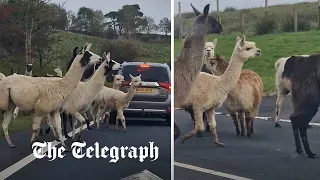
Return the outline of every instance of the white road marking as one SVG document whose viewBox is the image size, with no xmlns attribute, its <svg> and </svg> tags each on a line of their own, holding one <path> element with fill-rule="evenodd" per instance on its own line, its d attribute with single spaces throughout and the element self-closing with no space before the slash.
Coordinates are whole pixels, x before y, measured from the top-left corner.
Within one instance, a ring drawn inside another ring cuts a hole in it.
<svg viewBox="0 0 320 180">
<path fill-rule="evenodd" d="M 27 156 L 9 167 L 4 170 L 0 172 L 0 179 L 5 179 L 7 178 L 16 172 L 36 159 L 33 154 L 31 154 Z M 55 141 L 52 142 L 52 147 L 54 147 L 62 143 L 60 142 L 59 142 L 55 140 Z M 80 127 L 75 130 L 75 132 L 76 134 L 80 132 Z M 43 153 L 45 153 L 49 150 L 46 148 L 44 148 Z M 86 123 L 83 127 L 83 129 L 86 129 L 87 127 Z M 67 134 L 70 136 L 72 136 L 72 131 Z M 90 124 L 90 126 L 94 124 L 93 120 Z M 66 140 L 65 136 L 64 138 L 63 136 L 63 140 Z"/>
<path fill-rule="evenodd" d="M 174 165 L 180 167 L 193 170 L 196 171 L 204 173 L 211 174 L 213 175 L 222 177 L 235 180 L 253 180 L 251 179 L 246 178 L 242 177 L 241 177 L 234 175 L 221 172 L 213 170 L 203 168 L 187 164 L 176 162 L 174 162 Z"/>
<path fill-rule="evenodd" d="M 143 171 L 129 176 L 121 179 L 119 180 L 164 180 L 162 179 L 149 171 L 147 169 Z"/>
</svg>

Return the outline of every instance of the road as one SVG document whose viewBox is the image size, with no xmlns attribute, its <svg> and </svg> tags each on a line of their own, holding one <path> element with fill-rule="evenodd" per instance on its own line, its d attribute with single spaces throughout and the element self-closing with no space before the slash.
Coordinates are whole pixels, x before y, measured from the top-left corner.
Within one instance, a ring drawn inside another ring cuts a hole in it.
<svg viewBox="0 0 320 180">
<path fill-rule="evenodd" d="M 68 179 L 89 180 L 87 179 L 102 180 L 118 180 L 140 172 L 145 170 L 157 176 L 162 179 L 170 179 L 171 175 L 171 159 L 170 126 L 164 126 L 162 122 L 152 121 L 131 121 L 127 119 L 128 132 L 123 132 L 122 126 L 120 126 L 120 131 L 116 131 L 112 125 L 108 130 L 104 126 L 97 130 L 93 124 L 92 131 L 85 130 L 82 136 L 88 147 L 91 146 L 96 142 L 100 142 L 100 147 L 105 146 L 109 147 L 116 146 L 120 148 L 122 146 L 134 147 L 148 146 L 149 142 L 154 142 L 154 145 L 159 147 L 159 159 L 150 162 L 150 158 L 145 159 L 144 163 L 140 163 L 138 159 L 120 158 L 117 163 L 109 163 L 111 158 L 104 159 L 102 158 L 87 158 L 75 159 L 69 151 L 64 158 L 51 161 L 47 158 L 40 159 L 36 159 L 30 162 L 30 158 L 33 159 L 32 151 L 29 147 L 29 143 L 31 135 L 31 130 L 22 131 L 11 135 L 11 139 L 18 148 L 10 149 L 7 145 L 5 138 L 0 138 L 0 146 L 1 150 L 0 157 L 0 180 L 3 174 L 5 169 L 9 172 L 14 171 L 12 175 L 7 178 L 9 180 L 32 179 L 39 179 L 54 180 L 59 179 L 63 180 Z M 41 136 L 41 140 L 50 141 L 54 140 L 53 136 L 50 134 Z M 67 139 L 66 143 L 70 148 L 72 141 Z M 11 166 L 16 163 L 17 166 L 26 165 L 23 167 L 18 167 Z"/>
<path fill-rule="evenodd" d="M 251 139 L 244 137 L 237 137 L 234 125 L 230 117 L 225 115 L 216 115 L 217 123 L 217 130 L 220 141 L 224 143 L 227 147 L 217 147 L 214 145 L 211 132 L 204 132 L 204 137 L 194 137 L 181 144 L 181 139 L 177 139 L 175 143 L 175 150 L 174 152 L 175 164 L 174 168 L 175 180 L 209 180 L 213 179 L 217 180 L 236 179 L 244 179 L 267 180 L 273 179 L 290 180 L 306 180 L 319 179 L 320 171 L 319 172 L 320 163 L 320 159 L 308 159 L 306 156 L 296 155 L 294 141 L 291 123 L 287 122 L 281 122 L 282 128 L 275 128 L 272 120 L 256 119 L 254 123 L 255 133 Z M 181 130 L 181 136 L 190 131 L 193 126 L 189 115 L 183 111 L 175 111 L 175 121 Z M 320 153 L 320 124 L 316 124 L 313 129 L 308 129 L 308 134 L 310 146 L 314 153 Z M 264 98 L 260 107 L 259 117 L 274 117 L 275 98 Z M 289 120 L 290 113 L 292 112 L 290 98 L 286 98 L 281 114 L 282 119 Z M 312 122 L 319 123 L 320 119 L 319 111 Z M 223 107 L 216 111 L 226 113 Z"/>
</svg>

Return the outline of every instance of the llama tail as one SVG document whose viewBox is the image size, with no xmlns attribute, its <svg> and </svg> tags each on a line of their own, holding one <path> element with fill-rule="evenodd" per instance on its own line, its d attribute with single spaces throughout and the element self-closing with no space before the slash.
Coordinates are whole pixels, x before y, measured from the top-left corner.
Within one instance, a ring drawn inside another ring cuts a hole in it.
<svg viewBox="0 0 320 180">
<path fill-rule="evenodd" d="M 1 98 L 0 105 L 0 110 L 2 110 L 7 111 L 8 110 L 9 102 L 10 92 L 10 88 L 4 83 L 0 83 L 0 100 Z"/>
<path fill-rule="evenodd" d="M 281 62 L 283 61 L 283 58 L 281 58 L 277 60 L 274 65 L 276 70 L 278 70 L 279 67 Z"/>
</svg>

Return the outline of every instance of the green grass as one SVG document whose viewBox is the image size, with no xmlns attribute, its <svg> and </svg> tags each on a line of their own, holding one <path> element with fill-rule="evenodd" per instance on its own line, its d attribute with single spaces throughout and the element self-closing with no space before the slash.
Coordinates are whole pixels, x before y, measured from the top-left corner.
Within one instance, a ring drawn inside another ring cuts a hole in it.
<svg viewBox="0 0 320 180">
<path fill-rule="evenodd" d="M 72 56 L 72 52 L 74 47 L 78 46 L 80 49 L 85 43 L 89 42 L 92 43 L 91 51 L 99 54 L 105 50 L 103 48 L 105 44 L 112 43 L 117 43 L 120 41 L 110 41 L 103 39 L 85 35 L 62 31 L 59 31 L 54 35 L 59 37 L 62 40 L 52 46 L 52 50 L 46 59 L 53 62 L 40 70 L 39 65 L 37 62 L 34 65 L 33 73 L 39 76 L 49 74 L 55 75 L 53 69 L 59 66 L 63 69 L 63 74 L 65 74 L 65 66 Z M 171 47 L 170 42 L 158 44 L 133 41 L 133 44 L 138 47 L 137 49 L 143 51 L 138 53 L 142 55 L 136 58 L 137 61 L 157 62 L 162 63 L 170 63 L 171 53 Z M 0 72 L 6 75 L 10 75 L 10 71 L 11 67 L 14 71 L 20 70 L 20 74 L 24 73 L 26 63 L 23 55 L 19 57 L 11 57 L 11 60 L 14 59 L 16 63 L 0 62 Z M 32 128 L 32 116 L 23 116 L 23 112 L 20 113 L 17 119 L 11 121 L 9 128 L 9 133 L 12 134 L 19 131 Z M 112 87 L 112 83 L 105 82 L 105 86 Z M 0 129 L 0 136 L 4 135 L 1 127 Z M 0 116 L 0 121 L 2 124 L 3 117 L 4 116 Z M 127 42 L 131 42 L 128 39 Z"/>
<path fill-rule="evenodd" d="M 286 17 L 288 15 L 293 17 L 293 8 L 296 9 L 298 16 L 298 20 L 300 20 L 310 24 L 312 29 L 316 28 L 318 19 L 318 7 L 317 2 L 303 2 L 295 4 L 286 4 L 270 6 L 269 5 L 268 10 L 270 15 L 274 16 L 275 20 L 277 21 L 278 31 L 281 31 L 282 18 Z M 241 13 L 245 13 L 245 28 L 246 34 L 253 33 L 255 32 L 254 26 L 258 19 L 264 15 L 265 15 L 265 10 L 263 6 L 258 8 L 246 9 L 238 10 L 230 12 L 220 12 L 221 22 L 224 29 L 224 34 L 228 34 L 241 31 Z M 194 21 L 195 17 L 194 12 L 188 12 L 186 13 L 182 13 L 183 29 L 189 29 Z M 178 31 L 179 24 L 179 20 L 178 16 L 175 16 L 175 31 Z M 217 17 L 216 12 L 212 12 L 211 15 L 213 17 Z M 201 7 L 196 7 L 201 11 Z"/>
<path fill-rule="evenodd" d="M 320 46 L 317 44 L 320 40 L 320 31 L 307 31 L 309 32 L 288 33 L 274 34 L 259 36 L 246 36 L 246 41 L 252 41 L 256 42 L 256 46 L 262 50 L 262 56 L 251 59 L 245 63 L 244 68 L 247 69 L 251 69 L 260 75 L 263 81 L 264 85 L 264 92 L 272 92 L 276 90 L 275 85 L 275 73 L 274 64 L 277 59 L 281 57 L 286 57 L 291 55 L 320 53 Z M 222 36 L 208 36 L 208 41 L 213 41 L 216 37 L 218 40 L 217 45 L 215 51 L 229 60 L 232 54 L 236 40 L 236 35 L 226 35 Z M 181 39 L 175 39 L 174 50 L 175 58 L 179 53 L 182 46 Z"/>
</svg>

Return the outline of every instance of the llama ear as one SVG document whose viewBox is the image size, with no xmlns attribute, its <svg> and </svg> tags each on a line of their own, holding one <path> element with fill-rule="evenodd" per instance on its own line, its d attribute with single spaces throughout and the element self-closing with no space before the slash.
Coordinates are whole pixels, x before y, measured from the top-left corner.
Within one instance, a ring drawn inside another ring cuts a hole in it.
<svg viewBox="0 0 320 180">
<path fill-rule="evenodd" d="M 89 51 L 91 47 L 92 44 L 90 43 L 89 42 L 85 50 L 85 51 Z"/>
<path fill-rule="evenodd" d="M 216 39 L 212 42 L 215 46 L 217 43 L 217 39 Z"/>
<path fill-rule="evenodd" d="M 239 39 L 241 39 L 238 35 L 236 39 L 237 42 L 241 40 Z"/>
<path fill-rule="evenodd" d="M 133 77 L 130 73 L 129 75 L 132 80 L 133 78 Z"/>
<path fill-rule="evenodd" d="M 88 43 L 86 43 L 82 48 L 81 52 L 82 50 L 82 53 L 83 55 L 88 45 Z"/>
<path fill-rule="evenodd" d="M 109 63 L 110 59 L 110 52 L 108 52 L 108 55 L 107 53 L 106 57 Z"/>
<path fill-rule="evenodd" d="M 112 77 L 116 77 L 114 76 L 116 75 L 112 74 L 111 73 Z"/>
<path fill-rule="evenodd" d="M 190 4 L 196 16 L 200 15 L 201 14 L 192 4 L 191 2 Z"/>
<path fill-rule="evenodd" d="M 208 16 L 210 4 L 207 4 L 204 8 L 204 9 L 203 13 L 205 17 Z"/>
<path fill-rule="evenodd" d="M 141 78 L 141 74 L 137 77 Z"/>
<path fill-rule="evenodd" d="M 240 44 L 242 47 L 244 45 L 245 37 L 245 35 L 243 35 L 241 39 Z"/>
</svg>

